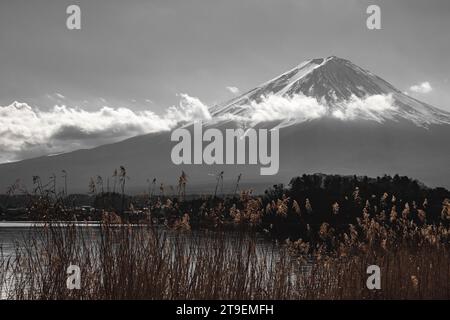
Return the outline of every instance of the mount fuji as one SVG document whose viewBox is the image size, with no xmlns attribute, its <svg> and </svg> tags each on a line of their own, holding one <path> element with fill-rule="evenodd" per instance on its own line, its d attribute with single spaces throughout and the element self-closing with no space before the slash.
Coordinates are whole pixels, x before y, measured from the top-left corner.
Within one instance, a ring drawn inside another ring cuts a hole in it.
<svg viewBox="0 0 450 320">
<path fill-rule="evenodd" d="M 32 176 L 38 175 L 44 178 L 64 170 L 68 172 L 69 192 L 87 192 L 89 178 L 97 176 L 110 177 L 115 168 L 124 165 L 131 179 L 127 183 L 129 192 L 144 192 L 147 187 L 147 179 L 157 178 L 158 182 L 175 186 L 182 169 L 189 175 L 188 192 L 196 193 L 210 192 L 216 180 L 210 174 L 224 171 L 225 191 L 233 184 L 237 176 L 242 173 L 242 181 L 260 192 L 265 188 L 275 183 L 287 183 L 292 177 L 307 173 L 350 174 L 376 176 L 387 174 L 399 174 L 418 179 L 430 186 L 450 187 L 450 151 L 448 147 L 450 134 L 450 113 L 415 99 L 374 74 L 359 67 L 347 60 L 333 56 L 308 60 L 288 71 L 227 102 L 210 108 L 211 118 L 206 125 L 220 128 L 233 127 L 249 127 L 280 128 L 280 170 L 276 176 L 259 176 L 259 166 L 239 165 L 173 165 L 171 159 L 171 150 L 175 143 L 170 141 L 170 132 L 161 132 L 138 136 L 117 143 L 51 156 L 47 156 L 0 165 L 0 192 L 19 178 L 27 186 L 31 186 Z"/>
</svg>

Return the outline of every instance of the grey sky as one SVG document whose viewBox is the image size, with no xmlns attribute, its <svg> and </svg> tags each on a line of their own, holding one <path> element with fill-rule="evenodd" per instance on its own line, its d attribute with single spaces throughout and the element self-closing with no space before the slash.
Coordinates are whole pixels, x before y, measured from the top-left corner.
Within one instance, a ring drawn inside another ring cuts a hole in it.
<svg viewBox="0 0 450 320">
<path fill-rule="evenodd" d="M 374 72 L 403 90 L 425 81 L 429 81 L 433 89 L 430 93 L 414 95 L 436 106 L 450 110 L 450 0 L 398 0 L 394 1 L 334 0 L 144 0 L 115 1 L 109 0 L 82 1 L 18 0 L 11 1 L 0 0 L 0 105 L 6 105 L 16 100 L 44 108 L 58 100 L 53 94 L 60 93 L 67 98 L 66 103 L 78 104 L 88 109 L 95 109 L 104 104 L 102 97 L 111 105 L 162 112 L 165 108 L 178 102 L 177 93 L 187 93 L 209 104 L 225 100 L 233 96 L 225 87 L 234 85 L 243 91 L 271 78 L 306 59 L 334 55 L 340 56 Z M 382 12 L 382 31 L 368 31 L 365 26 L 367 4 L 380 4 Z M 66 29 L 66 7 L 70 4 L 79 4 L 82 11 L 82 31 L 70 31 Z M 155 103 L 145 102 L 147 98 Z"/>
</svg>

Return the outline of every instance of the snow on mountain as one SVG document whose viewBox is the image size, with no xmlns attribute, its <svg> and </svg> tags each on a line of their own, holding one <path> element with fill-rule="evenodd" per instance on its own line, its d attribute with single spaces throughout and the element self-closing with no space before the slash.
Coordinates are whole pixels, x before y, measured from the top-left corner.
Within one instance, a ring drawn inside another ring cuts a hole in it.
<svg viewBox="0 0 450 320">
<path fill-rule="evenodd" d="M 334 56 L 308 60 L 275 78 L 223 104 L 210 109 L 212 116 L 217 118 L 249 120 L 251 122 L 258 122 L 259 118 L 255 118 L 255 114 L 266 111 L 267 115 L 274 114 L 273 120 L 282 120 L 281 126 L 286 126 L 320 117 L 332 117 L 343 120 L 361 119 L 382 122 L 388 119 L 396 121 L 402 119 L 409 120 L 419 126 L 426 127 L 432 124 L 450 124 L 450 113 L 444 111 L 417 100 L 403 93 L 392 85 L 374 74 L 357 66 L 351 62 Z M 279 119 L 277 114 L 283 114 L 285 118 Z"/>
</svg>

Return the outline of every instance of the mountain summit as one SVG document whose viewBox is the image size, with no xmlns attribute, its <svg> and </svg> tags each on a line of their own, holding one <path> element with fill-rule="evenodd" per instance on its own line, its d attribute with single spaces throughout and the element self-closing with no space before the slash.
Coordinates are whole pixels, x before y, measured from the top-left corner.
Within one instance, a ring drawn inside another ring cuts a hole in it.
<svg viewBox="0 0 450 320">
<path fill-rule="evenodd" d="M 450 113 L 444 111 L 417 100 L 402 92 L 386 81 L 367 70 L 361 68 L 349 61 L 335 56 L 324 58 L 318 58 L 305 61 L 292 69 L 229 101 L 212 109 L 212 116 L 219 117 L 228 114 L 239 116 L 249 116 L 247 112 L 254 112 L 247 106 L 259 103 L 271 96 L 282 97 L 289 99 L 298 96 L 314 98 L 325 111 L 318 113 L 322 116 L 329 116 L 341 119 L 369 119 L 378 121 L 407 119 L 420 126 L 428 126 L 432 124 L 450 124 Z"/>
</svg>

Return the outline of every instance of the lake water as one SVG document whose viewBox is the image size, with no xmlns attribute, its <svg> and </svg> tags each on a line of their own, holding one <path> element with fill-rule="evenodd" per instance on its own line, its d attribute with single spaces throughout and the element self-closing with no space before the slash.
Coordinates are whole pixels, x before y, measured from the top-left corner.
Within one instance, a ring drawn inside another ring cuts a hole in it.
<svg viewBox="0 0 450 320">
<path fill-rule="evenodd" d="M 11 255 L 14 251 L 15 247 L 25 240 L 32 232 L 39 232 L 39 229 L 43 228 L 45 224 L 41 222 L 31 222 L 0 222 L 0 248 L 3 254 L 3 257 L 7 257 Z M 100 224 L 96 223 L 78 223 L 77 225 L 84 227 L 96 227 Z"/>
<path fill-rule="evenodd" d="M 40 222 L 33 222 L 0 222 L 0 248 L 3 254 L 3 259 L 14 253 L 16 247 L 21 245 L 21 243 L 32 235 L 40 232 L 47 224 Z M 161 226 L 162 227 L 156 227 L 157 232 L 165 232 L 169 240 L 172 238 L 181 236 L 188 243 L 192 242 L 195 238 L 195 243 L 199 245 L 203 242 L 206 242 L 214 237 L 214 231 L 202 230 L 195 230 L 188 232 L 183 232 L 171 230 Z M 260 235 L 256 234 L 250 235 L 247 236 L 256 242 L 257 251 L 265 251 L 269 250 L 273 252 L 277 252 L 277 247 L 273 242 L 268 240 Z M 96 222 L 61 222 L 59 226 L 70 225 L 75 225 L 81 228 L 85 228 L 90 231 L 90 236 L 96 237 L 98 234 L 100 223 Z M 237 232 L 227 231 L 227 240 L 232 241 L 238 237 Z M 137 225 L 131 227 L 143 227 Z M 198 241 L 200 238 L 201 242 Z"/>
</svg>

